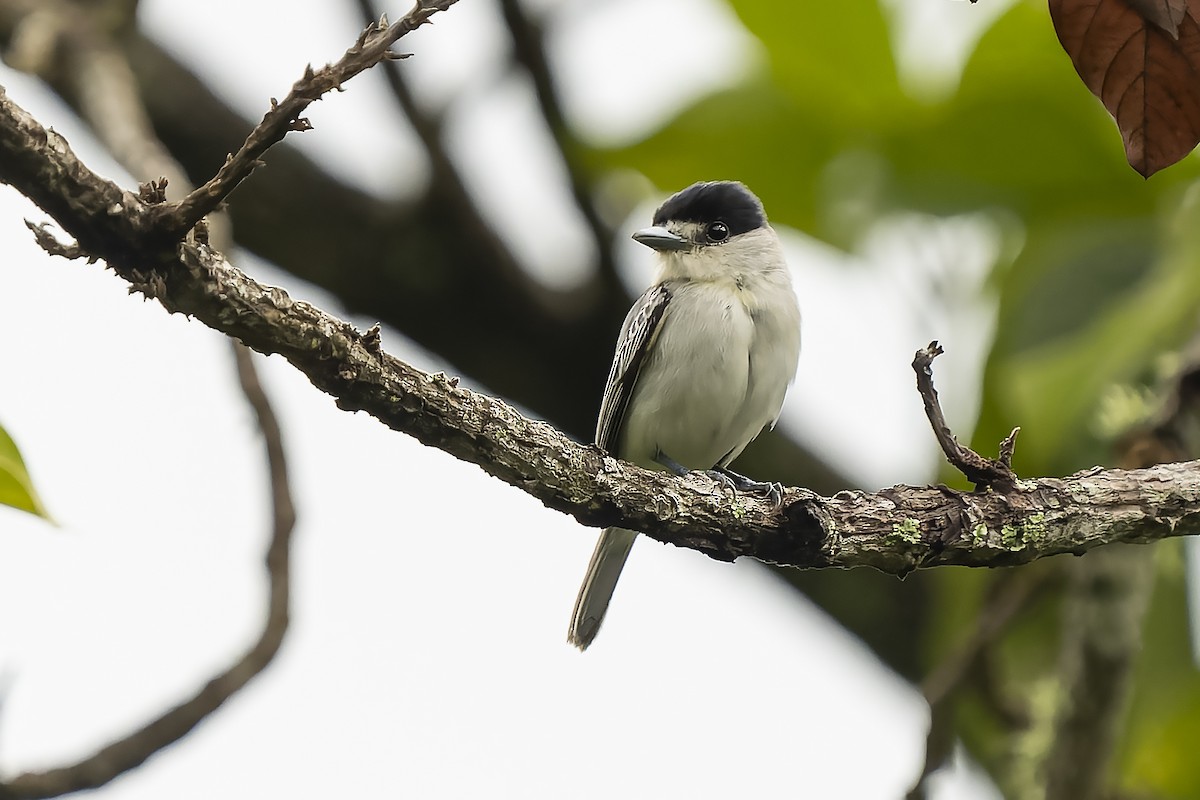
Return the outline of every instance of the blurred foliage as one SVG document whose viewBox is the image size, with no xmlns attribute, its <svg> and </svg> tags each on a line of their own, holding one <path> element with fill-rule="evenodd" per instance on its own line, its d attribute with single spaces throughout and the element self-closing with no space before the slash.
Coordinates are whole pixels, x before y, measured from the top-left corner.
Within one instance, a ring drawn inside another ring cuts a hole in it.
<svg viewBox="0 0 1200 800">
<path fill-rule="evenodd" d="M 0 504 L 38 515 L 46 519 L 50 519 L 34 487 L 16 444 L 4 429 L 0 426 Z"/>
<path fill-rule="evenodd" d="M 1143 650 L 1138 662 L 1130 716 L 1118 758 L 1121 788 L 1133 796 L 1144 796 L 1149 789 L 1158 798 L 1200 798 L 1200 767 L 1195 758 L 1195 743 L 1200 740 L 1200 675 L 1197 671 L 1188 632 L 1188 612 L 1181 542 L 1171 541 L 1158 546 L 1158 579 L 1143 633 Z"/>
<path fill-rule="evenodd" d="M 847 0 L 834 4 L 730 0 L 734 11 L 765 48 L 766 64 L 743 85 L 705 97 L 642 142 L 587 154 L 596 170 L 636 167 L 663 189 L 687 185 L 699 177 L 737 177 L 754 187 L 777 224 L 790 225 L 845 249 L 853 249 L 864 233 L 892 212 L 917 211 L 947 216 L 971 212 L 993 215 L 1012 236 L 1011 257 L 996 265 L 991 283 L 999 299 L 998 327 L 984 371 L 983 402 L 974 436 L 975 448 L 990 455 L 1014 424 L 1023 426 L 1014 464 L 1021 475 L 1060 475 L 1112 460 L 1111 447 L 1097 421 L 1103 399 L 1113 386 L 1139 383 L 1162 352 L 1178 346 L 1196 326 L 1200 290 L 1194 156 L 1146 181 L 1126 164 L 1120 136 L 1101 105 L 1080 82 L 1052 29 L 1044 3 L 1018 2 L 983 35 L 963 70 L 957 90 L 940 100 L 917 100 L 903 92 L 890 47 L 889 19 L 875 0 Z M 1200 765 L 1191 755 L 1200 727 L 1200 680 L 1189 650 L 1182 568 L 1174 544 L 1165 545 L 1125 738 L 1119 748 L 1117 783 L 1134 796 L 1200 797 Z M 1041 603 L 1009 630 L 992 666 L 999 690 L 1028 715 L 1040 707 L 1035 686 L 1049 687 L 1058 656 L 1060 616 L 1054 599 Z M 970 632 L 992 576 L 980 571 L 937 570 L 935 596 L 923 628 L 929 669 Z M 1014 785 L 1014 718 L 982 690 L 959 708 L 957 733 L 1002 787 Z"/>
</svg>

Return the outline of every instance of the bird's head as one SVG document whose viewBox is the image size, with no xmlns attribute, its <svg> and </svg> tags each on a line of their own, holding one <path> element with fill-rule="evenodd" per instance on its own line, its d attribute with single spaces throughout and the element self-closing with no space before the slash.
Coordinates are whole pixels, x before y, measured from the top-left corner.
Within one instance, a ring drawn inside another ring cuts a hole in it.
<svg viewBox="0 0 1200 800">
<path fill-rule="evenodd" d="M 729 181 L 699 182 L 671 196 L 655 212 L 651 227 L 634 232 L 633 239 L 659 252 L 661 259 L 661 279 L 710 279 L 733 273 L 758 272 L 783 267 L 782 254 L 777 237 L 768 224 L 761 201 L 742 183 Z"/>
</svg>

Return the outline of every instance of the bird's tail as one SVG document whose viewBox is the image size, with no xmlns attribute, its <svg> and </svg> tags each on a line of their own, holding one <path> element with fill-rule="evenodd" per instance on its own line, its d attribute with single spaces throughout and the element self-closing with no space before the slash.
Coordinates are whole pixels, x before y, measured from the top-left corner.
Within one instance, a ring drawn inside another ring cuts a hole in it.
<svg viewBox="0 0 1200 800">
<path fill-rule="evenodd" d="M 606 528 L 599 538 L 574 607 L 568 635 L 568 642 L 583 651 L 588 647 L 598 632 L 624 564 L 637 535 L 634 531 L 618 528 Z"/>
</svg>

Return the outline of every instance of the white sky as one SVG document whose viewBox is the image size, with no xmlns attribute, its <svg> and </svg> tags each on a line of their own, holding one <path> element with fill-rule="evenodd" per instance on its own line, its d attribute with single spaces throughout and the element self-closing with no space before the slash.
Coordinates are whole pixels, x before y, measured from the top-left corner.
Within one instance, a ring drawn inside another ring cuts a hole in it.
<svg viewBox="0 0 1200 800">
<path fill-rule="evenodd" d="M 726 565 L 644 540 L 634 550 L 602 636 L 584 656 L 565 645 L 566 620 L 596 534 L 463 463 L 337 408 L 279 358 L 259 362 L 282 417 L 301 516 L 296 541 L 294 625 L 277 663 L 190 737 L 95 796 L 121 798 L 302 795 L 554 798 L 899 797 L 920 769 L 927 712 L 919 697 L 835 624 L 754 564 Z M 0 189 L 0 333 L 0 420 L 21 446 L 58 527 L 0 508 L 0 768 L 7 774 L 85 754 L 187 694 L 246 647 L 261 622 L 266 515 L 262 456 L 221 335 L 127 295 L 124 283 L 98 267 L 45 257 L 20 220 L 46 218 L 9 188 Z M 947 409 L 964 426 L 973 416 L 978 359 L 991 331 L 986 303 L 948 312 L 974 296 L 992 245 L 983 223 L 910 221 L 881 228 L 853 262 L 798 234 L 785 232 L 805 314 L 805 349 L 784 422 L 868 485 L 927 481 L 937 461 L 908 367 L 913 351 L 935 336 L 948 346 L 937 375 Z M 557 166 L 538 149 L 545 140 L 523 82 L 493 80 L 502 51 L 495 8 L 484 0 L 466 0 L 403 44 L 421 97 L 438 106 L 463 90 L 471 100 L 454 110 L 450 141 L 477 193 L 517 247 L 551 280 L 587 267 L 586 243 Z M 551 43 L 575 119 L 596 139 L 614 141 L 654 124 L 706 87 L 754 68 L 757 46 L 719 5 L 685 0 L 618 0 L 600 7 L 575 2 Z M 142 0 L 145 25 L 215 81 L 247 116 L 257 117 L 304 69 L 337 57 L 358 31 L 348 2 L 276 4 L 223 0 L 198 5 Z M 375 193 L 394 194 L 425 180 L 416 146 L 396 131 L 395 114 L 377 76 L 364 76 L 312 109 L 316 131 L 292 139 Z M 15 100 L 64 134 L 94 168 L 131 184 L 38 84 L 0 67 L 0 82 Z M 329 297 L 241 254 L 237 259 L 252 275 L 340 313 Z M 961 770 L 941 782 L 937 798 L 992 797 L 992 791 Z M 385 348 L 426 368 L 443 368 L 393 333 L 385 333 Z M 631 282 L 648 277 L 646 255 L 625 244 Z M 562 264 L 563 250 L 582 253 L 575 264 Z"/>
</svg>

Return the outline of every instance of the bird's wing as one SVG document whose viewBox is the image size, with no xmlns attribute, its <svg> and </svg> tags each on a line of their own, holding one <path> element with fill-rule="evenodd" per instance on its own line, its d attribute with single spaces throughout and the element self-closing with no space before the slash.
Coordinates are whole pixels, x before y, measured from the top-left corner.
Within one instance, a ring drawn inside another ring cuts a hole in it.
<svg viewBox="0 0 1200 800">
<path fill-rule="evenodd" d="M 603 396 L 596 430 L 595 443 L 607 452 L 615 454 L 626 410 L 641 368 L 658 332 L 671 297 L 671 290 L 665 284 L 657 284 L 641 295 L 630 310 L 624 322 Z"/>
</svg>

